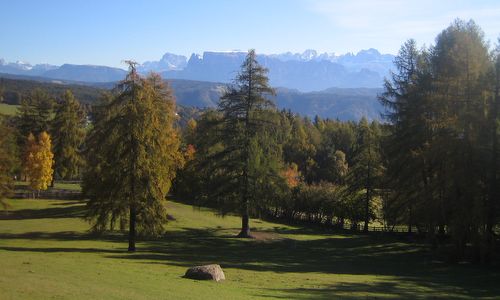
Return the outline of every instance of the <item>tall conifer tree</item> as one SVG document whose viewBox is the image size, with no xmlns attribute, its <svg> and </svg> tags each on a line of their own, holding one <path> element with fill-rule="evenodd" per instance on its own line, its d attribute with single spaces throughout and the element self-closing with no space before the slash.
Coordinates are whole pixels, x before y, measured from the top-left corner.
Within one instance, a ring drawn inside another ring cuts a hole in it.
<svg viewBox="0 0 500 300">
<path fill-rule="evenodd" d="M 50 123 L 52 116 L 53 101 L 47 92 L 41 89 L 35 89 L 27 96 L 22 99 L 17 118 L 17 125 L 20 137 L 24 141 L 30 132 L 36 136 L 37 136 L 44 131 L 49 132 Z"/>
<path fill-rule="evenodd" d="M 57 175 L 64 179 L 69 179 L 76 178 L 79 174 L 79 170 L 83 162 L 82 158 L 79 152 L 79 148 L 83 142 L 85 133 L 84 128 L 84 118 L 83 113 L 78 102 L 74 97 L 71 91 L 67 90 L 64 94 L 61 102 L 57 105 L 54 119 L 52 123 L 52 134 L 54 142 L 53 148 L 55 159 L 55 171 Z"/>
<path fill-rule="evenodd" d="M 17 149 L 15 141 L 15 137 L 13 128 L 9 127 L 0 115 L 0 132 L 3 134 L 0 134 L 0 206 L 6 209 L 7 205 L 4 200 L 7 197 L 11 195 L 14 186 L 13 181 L 13 175 L 18 163 L 17 156 Z"/>
<path fill-rule="evenodd" d="M 135 68 L 135 63 L 130 62 L 130 71 L 125 79 L 114 90 L 112 95 L 106 99 L 104 107 L 100 108 L 95 125 L 87 140 L 87 158 L 88 164 L 84 178 L 84 191 L 90 198 L 88 205 L 89 210 L 88 218 L 93 224 L 93 230 L 101 231 L 111 228 L 119 221 L 122 228 L 127 220 L 129 224 L 129 251 L 136 251 L 136 233 L 151 235 L 162 235 L 167 218 L 165 197 L 170 188 L 176 169 L 182 164 L 182 156 L 179 151 L 179 136 L 173 125 L 175 118 L 175 104 L 171 89 L 165 87 L 159 76 L 153 74 L 146 78 L 140 77 Z"/>
<path fill-rule="evenodd" d="M 225 211 L 234 205 L 242 218 L 242 227 L 238 237 L 250 237 L 249 216 L 259 205 L 255 202 L 260 198 L 258 192 L 265 189 L 263 183 L 268 184 L 281 177 L 279 162 L 281 158 L 281 153 L 273 139 L 272 134 L 265 134 L 275 122 L 269 112 L 275 109 L 274 103 L 266 97 L 274 94 L 274 90 L 268 84 L 267 69 L 263 68 L 256 60 L 256 54 L 254 50 L 250 50 L 235 80 L 234 86 L 222 97 L 219 103 L 219 110 L 222 115 L 222 134 L 221 138 L 224 149 L 213 156 L 216 162 L 214 171 L 219 173 L 219 187 L 216 197 L 220 200 L 219 207 Z"/>
</svg>

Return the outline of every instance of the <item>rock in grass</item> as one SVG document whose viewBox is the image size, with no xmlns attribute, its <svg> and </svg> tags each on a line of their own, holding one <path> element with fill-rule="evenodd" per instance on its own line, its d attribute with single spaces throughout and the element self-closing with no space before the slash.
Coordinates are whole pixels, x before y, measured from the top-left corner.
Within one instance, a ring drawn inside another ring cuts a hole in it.
<svg viewBox="0 0 500 300">
<path fill-rule="evenodd" d="M 223 271 L 219 264 L 211 264 L 210 265 L 196 266 L 188 269 L 186 272 L 184 277 L 187 278 L 201 280 L 214 280 L 216 281 L 225 280 L 225 276 Z"/>
</svg>

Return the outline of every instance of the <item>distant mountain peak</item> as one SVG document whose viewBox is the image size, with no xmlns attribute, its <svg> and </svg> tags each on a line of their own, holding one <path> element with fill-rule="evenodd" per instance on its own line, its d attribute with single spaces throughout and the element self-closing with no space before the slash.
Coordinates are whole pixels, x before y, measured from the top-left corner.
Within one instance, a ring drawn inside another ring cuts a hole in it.
<svg viewBox="0 0 500 300">
<path fill-rule="evenodd" d="M 305 60 L 310 60 L 314 59 L 318 57 L 318 54 L 316 50 L 310 49 L 306 49 L 302 54 L 302 58 Z"/>
<path fill-rule="evenodd" d="M 373 48 L 368 48 L 370 49 L 360 50 L 357 54 L 357 55 L 361 55 L 365 54 L 372 55 L 381 55 L 381 54 L 378 50 Z"/>
<path fill-rule="evenodd" d="M 147 73 L 151 71 L 157 72 L 161 72 L 173 70 L 179 70 L 184 69 L 187 64 L 187 59 L 184 55 L 179 55 L 167 52 L 162 57 L 159 61 L 147 61 L 139 65 L 138 66 L 138 71 L 142 73 Z"/>
<path fill-rule="evenodd" d="M 191 63 L 203 60 L 203 56 L 202 56 L 199 54 L 192 53 L 188 61 L 188 64 Z"/>
</svg>

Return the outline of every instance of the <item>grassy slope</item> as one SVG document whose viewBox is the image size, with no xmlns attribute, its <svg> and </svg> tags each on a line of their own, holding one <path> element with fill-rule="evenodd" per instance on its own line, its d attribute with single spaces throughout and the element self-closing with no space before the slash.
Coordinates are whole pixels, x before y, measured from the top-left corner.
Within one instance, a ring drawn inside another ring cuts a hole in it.
<svg viewBox="0 0 500 300">
<path fill-rule="evenodd" d="M 264 241 L 232 239 L 241 221 L 235 217 L 218 218 L 211 211 L 195 209 L 181 203 L 169 202 L 169 212 L 177 219 L 168 223 L 168 231 L 162 240 L 139 242 L 139 252 L 131 254 L 126 252 L 126 240 L 119 234 L 96 237 L 87 234 L 88 224 L 82 221 L 83 203 L 78 201 L 18 199 L 10 201 L 10 214 L 0 214 L 0 299 L 44 299 L 48 298 L 83 299 L 220 299 L 275 298 L 329 299 L 341 296 L 348 299 L 371 298 L 461 298 L 500 297 L 500 272 L 469 265 L 452 266 L 431 261 L 422 248 L 411 246 L 396 240 L 374 236 L 338 235 L 255 220 L 251 223 L 260 231 L 272 232 L 271 239 Z M 220 283 L 197 281 L 182 278 L 187 266 L 219 262 L 225 270 L 227 281 Z"/>
<path fill-rule="evenodd" d="M 15 115 L 17 112 L 18 105 L 11 105 L 3 103 L 0 103 L 0 114 L 11 116 Z"/>
</svg>

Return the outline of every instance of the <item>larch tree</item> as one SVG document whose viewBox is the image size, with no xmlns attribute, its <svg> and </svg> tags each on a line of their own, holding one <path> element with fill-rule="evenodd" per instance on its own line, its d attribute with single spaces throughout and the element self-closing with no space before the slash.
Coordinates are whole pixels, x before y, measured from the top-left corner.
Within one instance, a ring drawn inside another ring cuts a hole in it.
<svg viewBox="0 0 500 300">
<path fill-rule="evenodd" d="M 482 246 L 484 217 L 486 192 L 484 183 L 487 179 L 484 172 L 486 165 L 482 163 L 485 154 L 481 146 L 490 144 L 488 135 L 484 135 L 488 127 L 488 101 L 489 79 L 491 65 L 490 54 L 481 29 L 472 21 L 465 22 L 457 20 L 438 35 L 431 57 L 433 82 L 432 109 L 433 117 L 428 120 L 433 129 L 434 139 L 430 145 L 430 152 L 442 166 L 436 170 L 435 176 L 440 180 L 436 195 L 441 204 L 440 213 L 437 217 L 440 232 L 444 232 L 446 226 L 455 245 L 455 254 L 458 259 L 464 257 L 467 243 L 472 242 L 478 251 Z"/>
<path fill-rule="evenodd" d="M 29 182 L 29 185 L 31 189 L 38 192 L 47 189 L 52 180 L 53 172 L 53 156 L 50 135 L 44 131 L 38 135 L 38 142 L 35 138 L 34 135 L 30 133 L 27 138 L 25 154 L 24 169 Z"/>
<path fill-rule="evenodd" d="M 34 136 L 38 136 L 43 131 L 49 132 L 52 115 L 53 104 L 54 102 L 47 92 L 41 89 L 34 89 L 31 93 L 22 99 L 20 108 L 19 108 L 16 122 L 20 137 L 23 141 L 31 132 Z"/>
<path fill-rule="evenodd" d="M 491 152 L 489 168 L 489 189 L 487 207 L 486 236 L 487 234 L 486 240 L 487 254 L 485 260 L 490 261 L 494 251 L 494 241 L 495 237 L 494 226 L 498 223 L 500 204 L 500 184 L 499 147 L 498 143 L 499 137 L 498 126 L 499 120 L 500 98 L 500 39 L 499 37 L 493 58 L 494 70 L 494 82 L 493 87 L 494 92 L 491 98 L 491 106 L 489 115 L 490 123 L 489 132 L 491 136 Z"/>
<path fill-rule="evenodd" d="M 53 148 L 55 159 L 55 172 L 61 179 L 69 179 L 76 178 L 79 174 L 80 169 L 83 163 L 83 160 L 80 153 L 80 148 L 83 142 L 85 134 L 84 125 L 84 116 L 79 103 L 74 97 L 71 91 L 67 90 L 64 94 L 61 102 L 57 104 L 54 118 L 52 122 L 52 134 L 54 142 Z"/>
<path fill-rule="evenodd" d="M 38 151 L 37 146 L 37 142 L 35 136 L 31 133 L 29 133 L 24 144 L 22 163 L 23 167 L 23 173 L 26 178 L 30 178 L 35 169 L 35 164 L 36 162 L 35 157 L 35 153 Z"/>
<path fill-rule="evenodd" d="M 354 200 L 362 195 L 364 212 L 363 215 L 364 226 L 363 230 L 367 233 L 369 223 L 371 219 L 372 201 L 382 175 L 383 169 L 380 153 L 380 147 L 379 142 L 381 133 L 378 123 L 374 122 L 370 125 L 365 118 L 362 118 L 358 126 L 356 141 L 354 147 L 354 154 L 352 167 L 349 171 L 349 177 L 348 179 L 349 185 L 348 189 Z"/>
<path fill-rule="evenodd" d="M 425 125 L 426 98 L 425 94 L 431 92 L 422 90 L 422 85 L 425 77 L 422 73 L 423 53 L 417 49 L 416 40 L 408 40 L 401 48 L 395 59 L 395 71 L 391 73 L 391 78 L 385 81 L 385 89 L 378 99 L 386 107 L 385 118 L 390 122 L 389 133 L 384 142 L 384 148 L 387 156 L 389 157 L 385 181 L 387 187 L 393 190 L 387 202 L 386 208 L 390 210 L 400 210 L 396 208 L 405 207 L 403 211 L 386 211 L 387 215 L 397 216 L 393 221 L 408 223 L 408 232 L 412 233 L 412 228 L 415 224 L 416 214 L 420 207 L 428 198 L 422 192 L 428 185 L 429 160 L 424 157 L 425 147 L 428 143 L 429 135 Z M 425 218 L 422 214 L 418 219 L 422 220 Z"/>
<path fill-rule="evenodd" d="M 498 122 L 498 84 L 497 69 L 482 31 L 473 21 L 456 20 L 438 35 L 435 46 L 418 51 L 414 42 L 409 42 L 403 46 L 396 61 L 396 72 L 386 84 L 380 101 L 388 108 L 388 118 L 391 123 L 387 148 L 389 165 L 387 181 L 392 182 L 389 186 L 395 199 L 393 207 L 408 215 L 406 219 L 410 230 L 413 223 L 420 230 L 424 230 L 434 246 L 438 246 L 444 236 L 449 235 L 455 246 L 452 257 L 456 259 L 464 259 L 470 246 L 475 260 L 487 261 L 492 253 L 492 230 L 498 222 L 497 200 L 498 196 L 497 126 Z"/>
<path fill-rule="evenodd" d="M 217 206 L 223 210 L 230 210 L 234 207 L 235 211 L 239 212 L 242 218 L 242 227 L 238 237 L 251 237 L 249 219 L 251 212 L 257 210 L 259 206 L 257 202 L 266 196 L 259 193 L 279 184 L 280 180 L 285 184 L 284 180 L 281 176 L 282 166 L 280 166 L 281 150 L 273 139 L 270 129 L 278 122 L 272 118 L 278 115 L 272 113 L 275 109 L 274 103 L 267 97 L 275 93 L 268 83 L 267 70 L 257 62 L 255 50 L 250 50 L 245 59 L 233 85 L 226 94 L 221 97 L 218 109 L 222 116 L 221 140 L 223 148 L 212 156 L 215 162 L 213 171 L 219 174 L 215 198 L 218 202 Z"/>
<path fill-rule="evenodd" d="M 17 147 L 15 141 L 15 136 L 13 128 L 7 126 L 0 116 L 0 132 L 2 133 L 0 136 L 0 205 L 4 208 L 8 207 L 5 201 L 5 198 L 11 195 L 13 188 L 13 175 L 18 163 L 17 152 Z"/>
<path fill-rule="evenodd" d="M 179 150 L 180 140 L 174 125 L 175 115 L 175 103 L 172 91 L 166 86 L 158 75 L 152 74 L 144 79 L 137 73 L 134 62 L 129 62 L 130 71 L 124 80 L 117 85 L 99 109 L 95 123 L 86 141 L 87 164 L 83 184 L 84 193 L 89 197 L 87 219 L 92 223 L 94 231 L 103 231 L 114 226 L 118 222 L 123 230 L 127 221 L 129 225 L 128 236 L 129 242 L 128 251 L 136 251 L 136 234 L 158 236 L 164 232 L 164 226 L 167 220 L 166 205 L 166 197 L 177 169 L 182 165 L 183 158 Z"/>
</svg>

